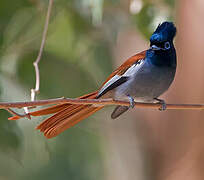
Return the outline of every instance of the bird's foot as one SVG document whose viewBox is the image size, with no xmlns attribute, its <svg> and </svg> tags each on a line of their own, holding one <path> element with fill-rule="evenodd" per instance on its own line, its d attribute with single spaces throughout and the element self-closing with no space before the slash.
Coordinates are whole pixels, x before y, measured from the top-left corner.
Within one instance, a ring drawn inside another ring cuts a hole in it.
<svg viewBox="0 0 204 180">
<path fill-rule="evenodd" d="M 135 104 L 134 98 L 132 96 L 128 95 L 127 95 L 129 100 L 130 106 L 128 107 L 134 108 Z"/>
<path fill-rule="evenodd" d="M 157 100 L 160 105 L 161 103 L 161 108 L 160 106 L 159 110 L 162 111 L 166 110 L 166 104 L 164 100 L 156 98 L 153 99 Z"/>
</svg>

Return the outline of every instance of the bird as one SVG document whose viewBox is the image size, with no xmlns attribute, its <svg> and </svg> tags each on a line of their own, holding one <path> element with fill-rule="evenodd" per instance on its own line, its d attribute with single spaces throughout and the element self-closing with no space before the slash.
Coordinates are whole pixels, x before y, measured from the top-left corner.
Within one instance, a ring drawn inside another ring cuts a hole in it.
<svg viewBox="0 0 204 180">
<path fill-rule="evenodd" d="M 111 74 L 99 89 L 100 90 L 78 97 L 78 99 L 104 99 L 111 98 L 114 100 L 121 100 L 130 102 L 130 107 L 117 105 L 111 115 L 111 119 L 115 119 L 125 112 L 130 108 L 134 107 L 135 102 L 152 102 L 161 104 L 160 110 L 166 110 L 166 102 L 158 97 L 168 90 L 174 79 L 176 71 L 177 63 L 176 51 L 173 40 L 176 34 L 176 28 L 173 22 L 166 21 L 159 24 L 153 33 L 150 38 L 150 45 L 148 49 L 137 54 L 129 58 Z M 67 129 L 75 125 L 84 119 L 88 117 L 97 111 L 98 111 L 105 107 L 102 105 L 98 106 L 94 105 L 83 105 L 65 103 L 56 105 L 29 113 L 30 116 L 39 116 L 52 114 L 52 116 L 46 119 L 35 128 L 43 132 L 46 138 L 51 138 L 55 137 Z M 8 118 L 11 120 L 16 120 L 21 117 L 16 116 Z"/>
</svg>

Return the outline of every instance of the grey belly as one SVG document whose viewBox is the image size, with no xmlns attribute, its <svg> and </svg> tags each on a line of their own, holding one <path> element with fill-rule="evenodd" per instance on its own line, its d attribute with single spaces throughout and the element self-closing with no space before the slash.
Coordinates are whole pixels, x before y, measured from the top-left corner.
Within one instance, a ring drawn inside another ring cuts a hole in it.
<svg viewBox="0 0 204 180">
<path fill-rule="evenodd" d="M 152 65 L 148 64 L 144 64 L 144 66 L 137 71 L 128 81 L 122 84 L 117 88 L 116 89 L 114 95 L 115 99 L 124 99 L 128 94 L 137 100 L 146 101 L 150 101 L 158 97 L 162 94 L 168 89 L 172 82 L 174 78 L 176 70 L 176 68 L 172 67 L 159 67 Z"/>
</svg>

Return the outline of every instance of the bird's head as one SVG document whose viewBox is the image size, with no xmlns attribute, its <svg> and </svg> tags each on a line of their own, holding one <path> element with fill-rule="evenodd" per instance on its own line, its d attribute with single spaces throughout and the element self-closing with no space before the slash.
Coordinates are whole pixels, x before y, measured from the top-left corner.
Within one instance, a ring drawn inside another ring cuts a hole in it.
<svg viewBox="0 0 204 180">
<path fill-rule="evenodd" d="M 176 32 L 176 28 L 172 22 L 164 22 L 161 24 L 159 24 L 155 31 L 152 35 L 150 39 L 150 48 L 154 51 L 167 51 L 173 48 L 173 40 L 175 36 Z"/>
</svg>

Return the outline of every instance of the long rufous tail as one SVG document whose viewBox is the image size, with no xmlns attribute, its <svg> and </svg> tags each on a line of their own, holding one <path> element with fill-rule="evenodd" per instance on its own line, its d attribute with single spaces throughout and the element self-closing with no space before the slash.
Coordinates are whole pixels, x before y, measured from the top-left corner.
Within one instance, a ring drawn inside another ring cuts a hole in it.
<svg viewBox="0 0 204 180">
<path fill-rule="evenodd" d="M 48 115 L 49 114 L 54 114 L 54 115 L 46 119 L 35 128 L 38 129 L 42 132 L 43 132 L 45 137 L 49 138 L 53 138 L 67 129 L 73 126 L 97 111 L 103 108 L 103 106 L 95 107 L 92 105 L 77 105 L 65 103 L 53 106 L 37 111 L 29 113 L 29 115 L 36 116 Z M 97 92 L 95 92 L 79 97 L 81 99 L 95 99 L 97 96 Z M 21 117 L 14 116 L 9 118 L 9 120 L 16 120 L 20 118 Z"/>
</svg>

